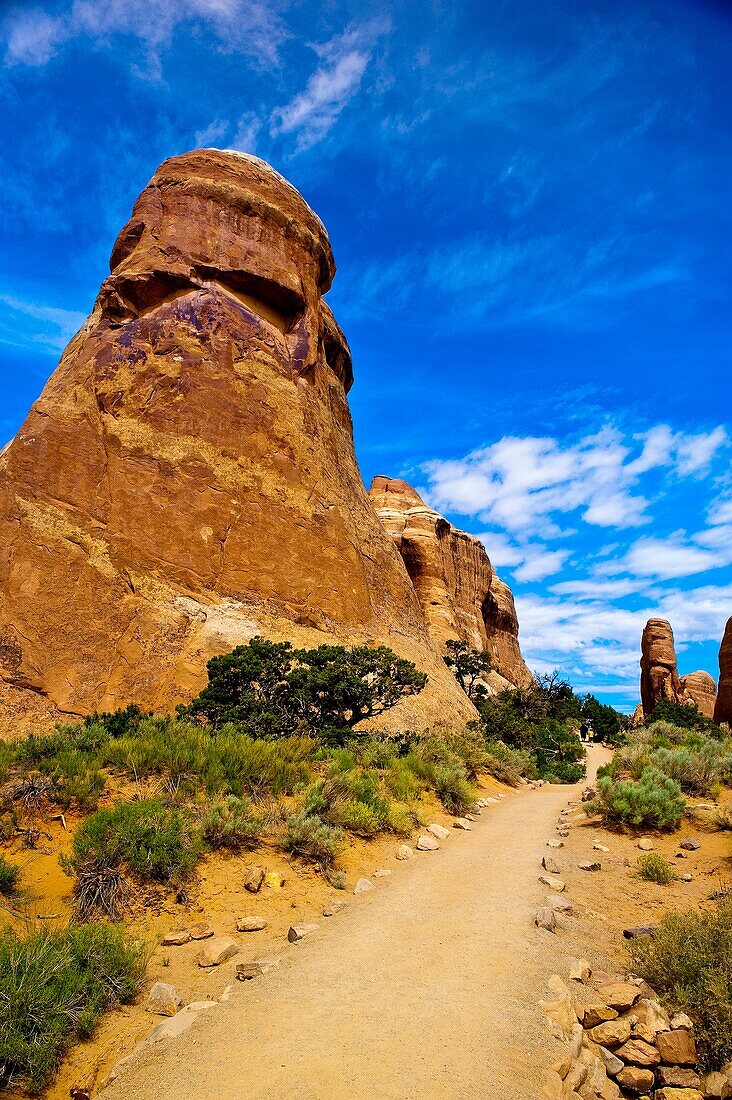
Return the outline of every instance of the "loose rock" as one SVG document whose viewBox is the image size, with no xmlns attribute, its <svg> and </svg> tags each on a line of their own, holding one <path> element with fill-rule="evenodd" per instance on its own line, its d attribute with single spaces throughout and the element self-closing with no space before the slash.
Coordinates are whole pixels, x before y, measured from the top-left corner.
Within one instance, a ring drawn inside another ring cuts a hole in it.
<svg viewBox="0 0 732 1100">
<path fill-rule="evenodd" d="M 275 891 L 281 890 L 285 883 L 284 877 L 278 871 L 269 871 L 264 877 L 264 884 L 265 888 Z"/>
<path fill-rule="evenodd" d="M 616 1050 L 616 1054 L 624 1063 L 636 1066 L 647 1067 L 657 1066 L 661 1060 L 661 1056 L 655 1046 L 638 1039 L 630 1039 Z"/>
<path fill-rule="evenodd" d="M 654 842 L 649 838 L 641 838 L 637 844 L 638 849 L 646 852 L 653 851 L 655 847 Z"/>
<path fill-rule="evenodd" d="M 434 851 L 439 850 L 439 845 L 433 836 L 427 834 L 423 834 L 417 839 L 416 847 L 418 851 Z"/>
<path fill-rule="evenodd" d="M 680 843 L 679 847 L 686 851 L 696 851 L 700 849 L 701 845 L 697 840 L 693 839 L 686 839 Z"/>
<path fill-rule="evenodd" d="M 415 858 L 415 854 L 412 848 L 406 844 L 401 844 L 397 849 L 395 854 L 397 860 L 404 861 Z"/>
<path fill-rule="evenodd" d="M 547 843 L 547 847 L 556 849 L 563 848 L 564 844 L 562 840 L 554 839 L 550 839 Z"/>
<path fill-rule="evenodd" d="M 615 1080 L 624 1088 L 632 1092 L 644 1095 L 650 1092 L 654 1083 L 654 1075 L 651 1070 L 633 1066 L 627 1066 L 616 1076 Z"/>
<path fill-rule="evenodd" d="M 560 874 L 560 869 L 554 860 L 548 856 L 544 856 L 542 859 L 542 866 L 549 874 Z"/>
<path fill-rule="evenodd" d="M 248 870 L 244 879 L 243 885 L 246 890 L 252 893 L 258 893 L 264 880 L 265 872 L 263 868 L 258 866 L 251 866 Z"/>
<path fill-rule="evenodd" d="M 472 831 L 472 826 L 470 822 L 464 818 L 459 818 L 454 822 L 453 827 L 456 829 L 466 831 Z"/>
<path fill-rule="evenodd" d="M 180 930 L 167 933 L 161 940 L 161 946 L 180 946 L 188 943 L 191 939 L 191 935 L 190 930 Z"/>
<path fill-rule="evenodd" d="M 288 931 L 288 942 L 293 943 L 298 942 L 318 930 L 318 925 L 314 923 L 302 923 L 290 927 Z"/>
<path fill-rule="evenodd" d="M 590 1038 L 599 1045 L 614 1049 L 627 1042 L 631 1035 L 631 1024 L 628 1019 L 618 1018 L 600 1024 L 592 1028 L 589 1032 Z"/>
<path fill-rule="evenodd" d="M 189 930 L 190 939 L 198 941 L 208 939 L 214 935 L 214 929 L 207 923 L 201 922 L 192 926 Z"/>
<path fill-rule="evenodd" d="M 634 1005 L 640 994 L 638 987 L 630 982 L 615 982 L 601 985 L 598 990 L 598 996 L 609 1006 L 621 1012 L 627 1011 Z"/>
<path fill-rule="evenodd" d="M 572 961 L 569 974 L 570 980 L 581 983 L 587 983 L 590 979 L 592 972 L 589 963 L 584 959 L 580 959 Z"/>
<path fill-rule="evenodd" d="M 679 1029 L 672 1031 L 658 1032 L 656 1042 L 661 1059 L 665 1064 L 684 1066 L 692 1066 L 696 1064 L 697 1058 L 695 1042 L 692 1034 L 685 1029 Z"/>
<path fill-rule="evenodd" d="M 334 900 L 323 909 L 323 917 L 331 917 L 340 912 L 348 906 L 348 903 L 342 900 L 338 899 Z"/>
<path fill-rule="evenodd" d="M 701 1085 L 701 1080 L 698 1074 L 694 1070 L 677 1066 L 659 1066 L 656 1076 L 656 1082 L 657 1086 L 664 1086 L 674 1088 L 699 1089 Z"/>
<path fill-rule="evenodd" d="M 358 880 L 354 888 L 353 894 L 359 894 L 374 890 L 375 888 L 374 884 L 368 879 L 364 877 L 358 878 Z"/>
<path fill-rule="evenodd" d="M 555 932 L 557 925 L 556 916 L 552 908 L 546 907 L 542 907 L 537 912 L 535 919 L 535 924 L 539 927 L 551 932 Z"/>
<path fill-rule="evenodd" d="M 254 961 L 237 964 L 236 969 L 237 978 L 241 981 L 251 980 L 264 974 L 264 968 L 262 964 Z"/>
<path fill-rule="evenodd" d="M 238 932 L 256 932 L 264 930 L 268 927 L 268 923 L 264 918 L 253 916 L 243 916 L 236 919 L 236 928 Z"/>
<path fill-rule="evenodd" d="M 146 1006 L 147 1011 L 157 1015 L 169 1017 L 174 1016 L 182 1005 L 182 1000 L 176 988 L 172 984 L 163 982 L 156 982 L 151 989 Z"/>
<path fill-rule="evenodd" d="M 203 949 L 196 958 L 199 967 L 206 968 L 217 967 L 238 953 L 239 947 L 235 940 L 221 936 L 207 941 Z"/>
<path fill-rule="evenodd" d="M 386 878 L 392 875 L 392 871 L 389 869 L 379 869 L 374 872 L 372 877 L 376 879 L 381 879 Z"/>
<path fill-rule="evenodd" d="M 590 872 L 597 872 L 601 871 L 602 867 L 601 863 L 597 861 L 585 861 L 578 864 L 578 868 Z"/>
<path fill-rule="evenodd" d="M 427 832 L 430 833 L 439 840 L 446 840 L 450 835 L 450 830 L 447 828 L 437 823 L 432 823 L 427 828 Z"/>
<path fill-rule="evenodd" d="M 554 911 L 569 914 L 573 913 L 573 905 L 569 900 L 556 894 L 551 894 L 546 897 L 547 906 Z"/>
</svg>

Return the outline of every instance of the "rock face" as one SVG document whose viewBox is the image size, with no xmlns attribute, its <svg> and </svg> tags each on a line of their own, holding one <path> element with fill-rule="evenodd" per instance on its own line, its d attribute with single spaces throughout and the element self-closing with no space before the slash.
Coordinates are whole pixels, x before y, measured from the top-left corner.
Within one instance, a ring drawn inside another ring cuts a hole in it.
<svg viewBox="0 0 732 1100">
<path fill-rule="evenodd" d="M 681 677 L 681 683 L 682 691 L 686 693 L 697 707 L 701 714 L 710 719 L 714 717 L 717 690 L 715 681 L 711 675 L 704 671 L 697 671 Z"/>
<path fill-rule="evenodd" d="M 673 633 L 672 629 L 668 621 L 658 618 L 648 619 L 643 632 L 641 646 L 641 698 L 644 715 L 648 717 L 658 702 L 665 700 L 681 703 L 690 703 L 694 701 L 690 695 L 683 687 L 678 675 Z"/>
<path fill-rule="evenodd" d="M 353 379 L 348 345 L 324 300 L 335 270 L 326 230 L 299 194 L 263 161 L 240 154 L 201 150 L 165 161 L 144 190 L 112 251 L 110 270 L 89 318 L 71 344 L 19 432 L 0 456 L 0 707 L 17 722 L 112 708 L 132 702 L 162 710 L 188 699 L 204 685 L 206 660 L 259 633 L 309 646 L 327 642 L 388 644 L 430 675 L 428 689 L 406 705 L 419 717 L 463 720 L 474 714 L 431 641 L 404 565 L 371 508 L 356 466 L 347 393 Z"/>
<path fill-rule="evenodd" d="M 717 723 L 732 723 L 732 616 L 727 621 L 719 652 L 719 685 L 714 714 L 714 718 Z"/>
<path fill-rule="evenodd" d="M 495 671 L 512 685 L 523 686 L 531 682 L 531 675 L 522 658 L 518 640 L 518 622 L 510 589 L 494 572 L 484 547 L 478 539 L 453 527 L 445 518 L 425 504 L 417 492 L 403 480 L 380 476 L 373 480 L 369 494 L 378 515 L 402 556 L 423 612 L 428 632 L 441 649 L 448 640 L 458 639 L 491 654 Z"/>
</svg>

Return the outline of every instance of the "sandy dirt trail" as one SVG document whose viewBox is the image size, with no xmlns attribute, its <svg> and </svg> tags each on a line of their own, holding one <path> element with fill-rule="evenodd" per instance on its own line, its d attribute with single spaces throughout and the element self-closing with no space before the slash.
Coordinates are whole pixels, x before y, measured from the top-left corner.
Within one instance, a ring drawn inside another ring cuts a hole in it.
<svg viewBox="0 0 732 1100">
<path fill-rule="evenodd" d="M 543 1073 L 556 1050 L 536 1005 L 553 970 L 565 970 L 569 944 L 534 927 L 533 918 L 547 891 L 537 880 L 548 838 L 554 837 L 557 814 L 581 788 L 555 787 L 512 793 L 484 810 L 471 833 L 454 832 L 437 853 L 422 853 L 408 864 L 391 863 L 393 874 L 369 894 L 348 898 L 349 908 L 329 920 L 313 915 L 320 929 L 305 941 L 287 947 L 278 966 L 256 981 L 236 984 L 229 1001 L 202 1014 L 193 1029 L 181 1037 L 147 1048 L 130 1062 L 103 1094 L 106 1100 L 161 1098 L 241 1100 L 393 1100 L 539 1100 Z M 593 747 L 588 764 L 589 779 L 607 754 Z"/>
</svg>

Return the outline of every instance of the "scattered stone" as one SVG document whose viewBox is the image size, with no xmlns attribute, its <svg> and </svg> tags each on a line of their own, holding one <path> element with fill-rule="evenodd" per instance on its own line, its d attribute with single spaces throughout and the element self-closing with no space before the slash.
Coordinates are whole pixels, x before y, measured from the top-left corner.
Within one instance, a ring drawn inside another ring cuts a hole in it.
<svg viewBox="0 0 732 1100">
<path fill-rule="evenodd" d="M 638 1021 L 655 1033 L 666 1030 L 671 1026 L 666 1012 L 656 1000 L 648 998 L 641 998 L 633 1008 L 633 1014 Z"/>
<path fill-rule="evenodd" d="M 661 1059 L 665 1064 L 683 1066 L 695 1066 L 697 1059 L 695 1042 L 692 1034 L 685 1029 L 680 1028 L 676 1030 L 659 1032 L 656 1038 L 656 1042 Z"/>
<path fill-rule="evenodd" d="M 609 1006 L 621 1012 L 628 1011 L 635 1003 L 639 996 L 639 988 L 631 982 L 614 982 L 602 985 L 598 990 L 598 996 Z"/>
<path fill-rule="evenodd" d="M 288 930 L 288 939 L 290 943 L 298 942 L 318 930 L 319 926 L 314 923 L 304 923 L 291 926 Z"/>
<path fill-rule="evenodd" d="M 595 842 L 593 845 L 593 849 L 601 852 L 606 854 L 610 852 L 610 848 L 604 844 Z"/>
<path fill-rule="evenodd" d="M 564 828 L 558 830 L 559 837 L 565 839 L 569 837 L 569 829 Z"/>
<path fill-rule="evenodd" d="M 146 1007 L 147 1011 L 156 1015 L 171 1017 L 175 1015 L 182 1005 L 182 1000 L 176 988 L 172 984 L 163 982 L 156 982 L 150 991 Z"/>
<path fill-rule="evenodd" d="M 252 893 L 258 893 L 261 888 L 265 875 L 264 868 L 254 865 L 249 867 L 243 882 L 244 889 Z"/>
<path fill-rule="evenodd" d="M 584 984 L 588 982 L 592 974 L 591 968 L 587 960 L 583 959 L 573 960 L 570 968 L 569 975 L 571 981 L 579 982 Z"/>
<path fill-rule="evenodd" d="M 433 836 L 428 834 L 421 834 L 417 841 L 416 845 L 417 851 L 434 851 L 439 850 L 439 845 Z"/>
<path fill-rule="evenodd" d="M 612 1077 L 616 1076 L 623 1068 L 624 1063 L 618 1057 L 605 1047 L 599 1045 L 598 1049 L 599 1055 L 603 1063 L 608 1074 Z"/>
<path fill-rule="evenodd" d="M 489 797 L 483 800 L 485 804 L 499 804 L 500 798 Z M 499 797 L 503 797 L 502 795 Z"/>
<path fill-rule="evenodd" d="M 406 844 L 400 844 L 395 853 L 397 860 L 404 861 L 415 858 L 415 854 L 412 848 Z"/>
<path fill-rule="evenodd" d="M 190 930 L 180 930 L 167 933 L 161 940 L 161 946 L 180 946 L 188 943 L 191 939 L 191 935 Z"/>
<path fill-rule="evenodd" d="M 599 872 L 602 868 L 602 864 L 597 861 L 585 861 L 578 864 L 578 868 L 585 871 L 594 872 Z"/>
<path fill-rule="evenodd" d="M 379 869 L 373 873 L 373 878 L 377 879 L 381 879 L 386 878 L 392 875 L 392 871 L 389 869 Z"/>
<path fill-rule="evenodd" d="M 450 830 L 442 825 L 436 823 L 432 823 L 427 828 L 427 832 L 430 833 L 439 840 L 446 840 L 450 835 Z"/>
<path fill-rule="evenodd" d="M 632 1092 L 644 1095 L 650 1093 L 654 1083 L 654 1073 L 648 1069 L 632 1066 L 627 1066 L 618 1073 L 615 1079 L 619 1085 Z"/>
<path fill-rule="evenodd" d="M 464 820 L 466 820 L 470 822 L 473 822 L 477 820 L 476 816 L 477 815 L 469 813 L 465 813 L 467 814 L 464 814 Z"/>
<path fill-rule="evenodd" d="M 269 871 L 264 877 L 264 884 L 265 888 L 275 891 L 281 890 L 285 883 L 284 877 L 278 871 Z"/>
<path fill-rule="evenodd" d="M 569 900 L 556 894 L 549 894 L 546 899 L 547 906 L 555 912 L 570 914 L 573 914 L 573 905 Z"/>
<path fill-rule="evenodd" d="M 353 894 L 359 894 L 374 890 L 375 888 L 374 884 L 368 879 L 364 877 L 358 878 L 358 880 L 354 888 Z"/>
<path fill-rule="evenodd" d="M 614 1020 L 618 1017 L 617 1011 L 601 1003 L 593 1003 L 584 1006 L 581 1021 L 585 1029 L 592 1029 L 606 1022 Z"/>
<path fill-rule="evenodd" d="M 214 930 L 207 922 L 201 922 L 194 925 L 188 930 L 190 938 L 191 939 L 196 941 L 208 939 L 214 935 Z"/>
<path fill-rule="evenodd" d="M 692 881 L 693 877 L 691 873 L 685 872 L 679 876 L 680 880 L 687 883 Z"/>
<path fill-rule="evenodd" d="M 646 852 L 653 851 L 655 847 L 653 840 L 649 838 L 641 838 L 637 844 L 638 849 Z"/>
<path fill-rule="evenodd" d="M 550 874 L 560 874 L 560 869 L 554 860 L 548 856 L 544 856 L 542 859 L 542 867 Z"/>
<path fill-rule="evenodd" d="M 550 839 L 547 843 L 547 847 L 555 849 L 563 848 L 564 844 L 562 840 L 554 839 Z"/>
<path fill-rule="evenodd" d="M 460 830 L 467 831 L 472 831 L 472 826 L 470 822 L 464 818 L 458 818 L 453 824 L 453 828 Z"/>
<path fill-rule="evenodd" d="M 228 937 L 223 936 L 208 940 L 197 958 L 198 967 L 207 968 L 219 966 L 238 953 L 239 947 L 235 940 Z"/>
<path fill-rule="evenodd" d="M 617 1056 L 626 1064 L 644 1067 L 654 1067 L 660 1064 L 661 1058 L 660 1054 L 656 1047 L 639 1039 L 632 1038 L 616 1050 Z"/>
<path fill-rule="evenodd" d="M 236 969 L 237 978 L 241 981 L 248 981 L 260 976 L 265 972 L 263 966 L 260 962 L 252 961 L 237 964 Z"/>
<path fill-rule="evenodd" d="M 556 916 L 552 908 L 546 907 L 542 907 L 537 912 L 535 919 L 535 923 L 537 927 L 542 928 L 550 932 L 555 933 L 557 925 Z"/>
<path fill-rule="evenodd" d="M 696 1089 L 678 1088 L 660 1088 L 654 1094 L 655 1100 L 704 1100 L 701 1093 Z"/>
<path fill-rule="evenodd" d="M 695 851 L 699 850 L 701 846 L 699 842 L 695 839 L 686 839 L 680 843 L 679 847 L 686 851 Z"/>
<path fill-rule="evenodd" d="M 699 1089 L 701 1086 L 701 1080 L 698 1074 L 694 1070 L 677 1066 L 659 1066 L 656 1076 L 656 1082 L 657 1086 L 687 1089 Z"/>
<path fill-rule="evenodd" d="M 268 927 L 268 922 L 260 917 L 250 916 L 238 917 L 236 923 L 236 930 L 239 932 L 256 932 L 264 930 Z"/>
<path fill-rule="evenodd" d="M 336 899 L 323 908 L 323 917 L 331 917 L 340 912 L 348 906 L 348 903 L 343 900 Z"/>
<path fill-rule="evenodd" d="M 671 1030 L 683 1029 L 691 1032 L 694 1028 L 693 1020 L 685 1013 L 678 1013 L 672 1017 L 670 1024 Z"/>
<path fill-rule="evenodd" d="M 630 939 L 646 937 L 651 937 L 655 934 L 656 925 L 641 925 L 623 929 L 623 935 L 626 939 Z"/>
<path fill-rule="evenodd" d="M 589 1035 L 592 1040 L 599 1045 L 613 1049 L 620 1046 L 628 1041 L 631 1035 L 631 1022 L 624 1018 L 617 1018 L 602 1023 L 590 1029 Z"/>
<path fill-rule="evenodd" d="M 719 1100 L 730 1095 L 728 1079 L 726 1075 L 720 1072 L 713 1072 L 706 1075 L 703 1080 L 702 1085 L 703 1096 L 709 1100 Z"/>
<path fill-rule="evenodd" d="M 558 893 L 562 893 L 566 888 L 566 884 L 562 879 L 552 878 L 545 874 L 539 876 L 539 882 Z"/>
</svg>

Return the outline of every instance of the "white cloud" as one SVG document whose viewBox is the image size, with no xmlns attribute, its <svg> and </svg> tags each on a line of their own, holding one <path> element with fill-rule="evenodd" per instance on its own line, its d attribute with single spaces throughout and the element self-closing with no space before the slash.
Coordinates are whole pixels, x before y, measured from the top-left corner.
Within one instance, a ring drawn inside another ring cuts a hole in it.
<svg viewBox="0 0 732 1100">
<path fill-rule="evenodd" d="M 30 343 L 39 345 L 51 351 L 61 351 L 83 324 L 87 315 L 83 313 L 20 299 L 12 295 L 0 293 L 0 301 L 11 314 L 4 319 L 0 332 L 0 342 L 17 345 L 21 343 Z M 40 323 L 27 332 L 27 323 L 24 317 Z M 20 331 L 21 327 L 25 328 L 22 341 Z"/>
<path fill-rule="evenodd" d="M 548 551 L 542 547 L 532 548 L 527 548 L 523 563 L 512 571 L 514 576 L 520 582 L 539 581 L 560 571 L 570 555 L 570 550 L 562 550 Z"/>
<path fill-rule="evenodd" d="M 277 64 L 279 48 L 289 35 L 273 0 L 75 0 L 58 14 L 50 15 L 44 6 L 13 9 L 6 21 L 6 64 L 45 65 L 67 42 L 83 37 L 96 44 L 105 44 L 116 34 L 131 35 L 143 43 L 147 51 L 148 75 L 159 70 L 159 50 L 170 41 L 177 28 L 184 23 L 197 23 L 207 26 L 215 33 L 223 49 L 243 52 L 266 64 Z"/>
<path fill-rule="evenodd" d="M 273 135 L 284 133 L 297 133 L 297 150 L 302 151 L 313 146 L 329 132 L 343 110 L 358 92 L 366 69 L 371 59 L 375 40 L 386 28 L 386 24 L 373 22 L 340 35 L 321 45 L 312 46 L 321 61 L 315 72 L 311 75 L 304 90 L 296 95 L 285 105 L 273 111 L 271 117 L 271 131 Z"/>
</svg>

